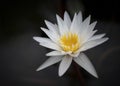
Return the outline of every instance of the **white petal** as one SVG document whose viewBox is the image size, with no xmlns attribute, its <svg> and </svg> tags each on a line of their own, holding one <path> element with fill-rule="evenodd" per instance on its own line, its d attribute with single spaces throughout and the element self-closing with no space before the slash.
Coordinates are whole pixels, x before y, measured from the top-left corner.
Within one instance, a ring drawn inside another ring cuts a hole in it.
<svg viewBox="0 0 120 86">
<path fill-rule="evenodd" d="M 49 39 L 48 38 L 38 37 L 33 37 L 33 39 L 40 43 L 40 45 L 51 49 L 58 50 L 60 51 L 61 49 L 59 46 Z"/>
<path fill-rule="evenodd" d="M 88 41 L 98 30 L 93 30 L 95 31 L 91 31 L 86 37 L 80 37 L 82 38 L 81 45 Z"/>
<path fill-rule="evenodd" d="M 95 35 L 88 40 L 89 41 L 99 39 L 105 36 L 105 34 L 97 34 L 99 35 Z"/>
<path fill-rule="evenodd" d="M 64 21 L 66 24 L 68 28 L 69 30 L 71 25 L 71 20 L 69 15 L 68 15 L 67 11 L 65 11 L 64 16 Z"/>
<path fill-rule="evenodd" d="M 66 55 L 68 53 L 64 53 L 61 51 L 54 51 L 47 53 L 46 56 L 57 56 Z"/>
<path fill-rule="evenodd" d="M 48 38 L 38 37 L 33 37 L 34 40 L 38 41 L 40 45 L 51 49 L 58 50 L 60 51 L 61 49 L 58 45 L 49 39 Z"/>
<path fill-rule="evenodd" d="M 93 36 L 98 30 L 96 30 L 92 31 L 89 35 L 89 38 Z"/>
<path fill-rule="evenodd" d="M 86 35 L 86 33 L 88 29 L 90 22 L 90 20 L 91 16 L 89 16 L 83 21 L 82 26 L 82 30 L 80 34 L 81 37 L 85 37 Z"/>
<path fill-rule="evenodd" d="M 58 34 L 59 31 L 55 24 L 53 24 L 50 22 L 49 21 L 45 20 L 45 22 L 49 30 L 51 30 L 53 33 L 58 35 L 59 33 Z"/>
<path fill-rule="evenodd" d="M 86 43 L 81 46 L 80 51 L 84 51 L 88 49 L 92 48 L 103 43 L 104 42 L 108 40 L 108 38 L 101 38 L 103 39 L 98 39 L 86 42 Z"/>
<path fill-rule="evenodd" d="M 98 76 L 94 67 L 91 62 L 85 54 L 82 53 L 78 56 L 80 57 L 74 58 L 74 61 L 78 64 L 88 72 L 95 77 L 98 78 Z"/>
<path fill-rule="evenodd" d="M 77 18 L 80 25 L 82 22 L 82 15 L 81 11 L 80 11 L 77 16 Z"/>
<path fill-rule="evenodd" d="M 51 41 L 52 42 L 44 43 L 40 43 L 40 45 L 45 47 L 48 48 L 55 50 L 61 51 L 61 48 L 56 44 Z"/>
<path fill-rule="evenodd" d="M 48 38 L 40 37 L 33 37 L 33 39 L 40 43 L 47 43 L 52 41 Z"/>
<path fill-rule="evenodd" d="M 78 15 L 75 13 L 71 26 L 70 30 L 71 28 L 71 32 L 74 32 L 78 34 L 81 34 L 83 30 L 83 26 L 84 24 L 82 22 L 82 13 L 80 12 L 79 11 Z"/>
<path fill-rule="evenodd" d="M 83 26 L 89 25 L 90 23 L 91 15 L 89 15 L 83 22 Z"/>
<path fill-rule="evenodd" d="M 44 31 L 49 38 L 56 43 L 58 43 L 59 36 L 55 34 L 51 31 L 47 29 L 41 27 L 42 31 Z"/>
<path fill-rule="evenodd" d="M 63 35 L 64 34 L 66 30 L 63 29 L 65 29 L 64 26 L 64 22 L 61 18 L 60 16 L 56 15 L 57 19 L 57 21 L 59 29 L 60 35 Z"/>
<path fill-rule="evenodd" d="M 97 22 L 96 20 L 94 23 L 93 21 L 93 23 L 89 25 L 88 29 L 86 31 L 83 36 L 84 37 L 84 41 L 88 40 L 93 34 L 93 30 Z"/>
<path fill-rule="evenodd" d="M 59 76 L 61 76 L 66 72 L 70 65 L 72 61 L 72 57 L 65 56 L 65 58 L 64 56 L 60 64 L 59 69 Z"/>
<path fill-rule="evenodd" d="M 89 25 L 89 31 L 93 31 L 97 23 L 97 21 L 93 22 L 93 23 Z"/>
<path fill-rule="evenodd" d="M 59 56 L 54 56 L 56 57 L 51 57 L 44 62 L 36 71 L 39 71 L 45 68 L 54 64 L 58 62 L 63 58 Z"/>
<path fill-rule="evenodd" d="M 70 29 L 71 32 L 76 33 L 78 34 L 81 27 L 81 24 L 80 26 L 77 18 L 77 14 L 75 12 L 74 16 Z"/>
</svg>

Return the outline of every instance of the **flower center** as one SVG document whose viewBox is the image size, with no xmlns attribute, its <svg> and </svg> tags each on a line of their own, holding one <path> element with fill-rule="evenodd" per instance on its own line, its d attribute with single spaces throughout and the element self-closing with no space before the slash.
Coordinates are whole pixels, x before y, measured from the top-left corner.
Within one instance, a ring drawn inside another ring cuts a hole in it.
<svg viewBox="0 0 120 86">
<path fill-rule="evenodd" d="M 62 49 L 66 52 L 72 52 L 73 53 L 79 49 L 80 45 L 80 43 L 78 35 L 76 33 L 72 33 L 70 32 L 66 34 L 65 34 L 60 37 L 60 42 Z"/>
</svg>

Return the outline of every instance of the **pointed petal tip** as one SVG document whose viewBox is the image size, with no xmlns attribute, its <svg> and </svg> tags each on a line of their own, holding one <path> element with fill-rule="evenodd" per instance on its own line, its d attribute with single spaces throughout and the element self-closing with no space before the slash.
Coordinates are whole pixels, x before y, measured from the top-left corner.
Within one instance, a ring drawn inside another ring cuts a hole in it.
<svg viewBox="0 0 120 86">
<path fill-rule="evenodd" d="M 36 41 L 40 40 L 37 38 L 39 37 L 34 36 L 33 39 Z"/>
<path fill-rule="evenodd" d="M 57 19 L 60 17 L 57 13 L 56 16 Z"/>
<path fill-rule="evenodd" d="M 43 69 L 39 68 L 37 69 L 35 70 L 38 71 L 42 70 Z"/>
<path fill-rule="evenodd" d="M 67 19 L 69 16 L 68 12 L 66 10 L 64 13 L 64 21 L 66 17 Z"/>
<path fill-rule="evenodd" d="M 89 21 L 89 23 L 91 19 L 91 15 L 89 15 L 85 20 Z"/>
<path fill-rule="evenodd" d="M 79 14 L 77 15 L 82 17 L 82 12 L 80 10 L 78 13 Z"/>
<path fill-rule="evenodd" d="M 40 29 L 45 29 L 42 27 L 40 27 Z"/>
<path fill-rule="evenodd" d="M 43 27 L 40 27 L 42 31 L 46 33 L 47 30 L 48 32 L 49 30 Z M 48 34 L 46 34 L 46 35 L 47 35 Z"/>
<path fill-rule="evenodd" d="M 59 71 L 58 73 L 59 77 L 61 77 L 66 73 L 64 72 L 63 72 Z"/>
<path fill-rule="evenodd" d="M 96 72 L 96 70 L 94 74 L 91 74 L 96 78 L 98 79 L 99 77 Z"/>
<path fill-rule="evenodd" d="M 47 53 L 45 56 L 49 56 Z"/>
<path fill-rule="evenodd" d="M 63 20 L 57 13 L 56 15 L 57 21 L 63 21 Z"/>
<path fill-rule="evenodd" d="M 88 19 L 91 20 L 91 15 L 90 16 L 89 14 Z"/>
<path fill-rule="evenodd" d="M 47 53 L 46 56 L 49 56 L 49 53 Z"/>
<path fill-rule="evenodd" d="M 103 33 L 103 36 L 107 35 L 105 34 L 107 33 Z"/>
<path fill-rule="evenodd" d="M 107 38 L 106 36 L 106 40 L 109 40 L 108 36 Z"/>
<path fill-rule="evenodd" d="M 45 67 L 42 65 L 36 69 L 36 71 L 40 71 L 48 67 Z"/>
<path fill-rule="evenodd" d="M 66 12 L 65 10 L 64 14 L 68 14 L 67 10 Z"/>
<path fill-rule="evenodd" d="M 106 37 L 102 39 L 104 39 L 104 43 L 105 42 L 110 39 L 107 37 Z"/>
<path fill-rule="evenodd" d="M 34 35 L 33 37 L 34 41 L 36 38 Z"/>
<path fill-rule="evenodd" d="M 98 21 L 95 21 L 96 24 Z"/>
<path fill-rule="evenodd" d="M 91 15 L 88 16 L 91 18 Z"/>
<path fill-rule="evenodd" d="M 81 11 L 79 11 L 78 14 L 83 12 Z"/>
<path fill-rule="evenodd" d="M 45 24 L 47 24 L 49 22 L 46 20 L 44 20 Z"/>
<path fill-rule="evenodd" d="M 78 14 L 75 12 L 74 16 L 76 16 Z"/>
<path fill-rule="evenodd" d="M 73 17 L 72 23 L 74 19 L 75 21 L 77 14 L 76 12 Z"/>
<path fill-rule="evenodd" d="M 82 56 L 78 56 L 80 57 L 74 59 L 74 61 L 84 69 L 93 76 L 97 78 L 99 78 L 95 69 L 91 62 L 84 53 L 79 54 Z"/>
<path fill-rule="evenodd" d="M 62 60 L 59 66 L 59 76 L 60 76 L 64 75 L 70 66 L 72 62 L 72 57 L 68 57 L 64 56 L 66 57 L 62 58 Z"/>
<path fill-rule="evenodd" d="M 37 68 L 36 71 L 39 71 Z"/>
<path fill-rule="evenodd" d="M 91 19 L 91 15 L 90 15 L 85 19 L 90 20 Z"/>
<path fill-rule="evenodd" d="M 44 27 L 40 27 L 41 31 L 42 30 L 46 29 Z"/>
<path fill-rule="evenodd" d="M 47 20 L 44 20 L 45 24 L 48 25 L 51 23 Z"/>
<path fill-rule="evenodd" d="M 60 78 L 63 74 L 59 73 L 58 74 Z"/>
<path fill-rule="evenodd" d="M 95 76 L 98 80 L 99 76 L 98 75 Z"/>
<path fill-rule="evenodd" d="M 94 21 L 93 24 L 96 25 L 97 23 L 97 21 Z"/>
</svg>

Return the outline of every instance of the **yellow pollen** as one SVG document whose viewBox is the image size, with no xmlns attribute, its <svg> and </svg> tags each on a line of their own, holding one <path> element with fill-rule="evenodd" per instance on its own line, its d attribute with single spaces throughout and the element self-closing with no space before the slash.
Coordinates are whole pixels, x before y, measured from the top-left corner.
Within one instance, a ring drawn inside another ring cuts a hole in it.
<svg viewBox="0 0 120 86">
<path fill-rule="evenodd" d="M 60 37 L 60 43 L 62 48 L 65 52 L 69 52 L 69 51 L 73 53 L 79 49 L 80 47 L 80 43 L 78 35 L 75 33 L 70 32 L 66 34 L 65 34 Z"/>
</svg>

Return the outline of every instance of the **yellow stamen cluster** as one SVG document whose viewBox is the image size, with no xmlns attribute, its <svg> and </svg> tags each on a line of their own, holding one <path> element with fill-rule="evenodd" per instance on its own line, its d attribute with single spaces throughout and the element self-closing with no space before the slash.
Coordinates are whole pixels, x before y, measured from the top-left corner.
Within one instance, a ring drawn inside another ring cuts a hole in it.
<svg viewBox="0 0 120 86">
<path fill-rule="evenodd" d="M 79 49 L 80 45 L 80 43 L 78 35 L 75 33 L 70 32 L 66 34 L 65 34 L 60 37 L 60 42 L 62 49 L 66 52 L 72 52 L 73 53 Z"/>
</svg>

